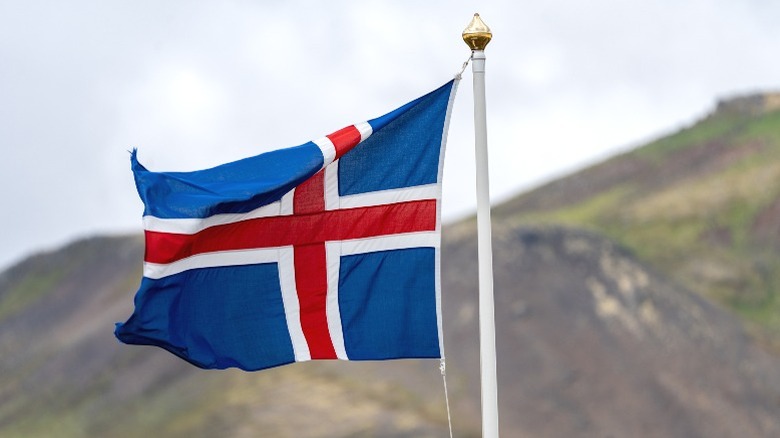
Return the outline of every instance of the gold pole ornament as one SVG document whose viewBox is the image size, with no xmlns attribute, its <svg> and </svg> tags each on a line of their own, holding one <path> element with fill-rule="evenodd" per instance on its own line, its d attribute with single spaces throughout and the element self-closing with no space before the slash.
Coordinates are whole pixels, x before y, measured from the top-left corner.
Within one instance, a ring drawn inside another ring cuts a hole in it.
<svg viewBox="0 0 780 438">
<path fill-rule="evenodd" d="M 483 22 L 478 13 L 475 13 L 471 21 L 462 34 L 462 37 L 465 43 L 470 47 L 472 51 L 483 51 L 492 38 L 492 34 L 488 26 Z"/>
</svg>

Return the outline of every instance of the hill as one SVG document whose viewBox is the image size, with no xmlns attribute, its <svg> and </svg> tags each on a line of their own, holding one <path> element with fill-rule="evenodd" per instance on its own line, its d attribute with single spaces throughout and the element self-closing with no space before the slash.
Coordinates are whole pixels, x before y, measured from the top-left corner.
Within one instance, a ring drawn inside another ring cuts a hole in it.
<svg viewBox="0 0 780 438">
<path fill-rule="evenodd" d="M 678 133 L 511 200 L 495 209 L 494 247 L 500 417 L 502 436 L 779 437 L 780 431 L 780 359 L 747 333 L 732 307 L 767 332 L 773 327 L 772 279 L 777 275 L 775 241 L 778 152 L 780 115 L 764 106 L 759 112 L 720 110 Z M 124 320 L 132 311 L 132 297 L 140 279 L 143 241 L 137 236 L 91 238 L 23 261 L 0 274 L 0 437 L 251 437 L 446 437 L 446 417 L 437 360 L 360 363 L 321 362 L 292 365 L 256 373 L 199 370 L 157 348 L 120 345 L 113 337 L 113 322 Z M 456 437 L 479 436 L 476 239 L 473 219 L 444 229 L 442 273 L 445 340 Z M 691 266 L 709 266 L 715 273 L 700 278 Z M 724 280 L 718 262 L 730 269 L 731 280 Z"/>
<path fill-rule="evenodd" d="M 52 253 L 31 257 L 0 275 L 0 437 L 170 437 L 263 436 L 286 437 L 361 436 L 369 429 L 372 436 L 441 436 L 447 418 L 436 396 L 433 407 L 416 393 L 424 390 L 440 393 L 438 363 L 428 362 L 421 373 L 421 363 L 396 363 L 384 368 L 387 375 L 381 379 L 371 378 L 360 364 L 346 364 L 346 369 L 333 368 L 330 364 L 300 364 L 257 373 L 202 371 L 157 348 L 123 346 L 113 338 L 113 325 L 131 314 L 133 292 L 140 280 L 143 241 L 135 236 L 82 240 Z M 394 382 L 393 375 L 411 376 L 412 380 L 404 385 Z M 421 385 L 413 383 L 415 378 L 423 378 Z"/>
<path fill-rule="evenodd" d="M 780 124 L 780 92 L 742 96 L 720 101 L 715 110 L 701 121 L 678 132 L 517 197 L 496 209 L 496 220 L 520 224 L 555 223 L 587 228 L 606 235 L 628 248 L 641 259 L 681 284 L 734 310 L 757 326 L 767 341 L 776 343 L 780 336 Z"/>
</svg>

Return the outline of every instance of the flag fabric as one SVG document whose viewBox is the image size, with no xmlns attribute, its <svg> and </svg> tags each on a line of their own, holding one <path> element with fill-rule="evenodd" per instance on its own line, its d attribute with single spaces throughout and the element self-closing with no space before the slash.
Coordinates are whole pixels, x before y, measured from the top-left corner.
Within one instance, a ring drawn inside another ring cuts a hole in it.
<svg viewBox="0 0 780 438">
<path fill-rule="evenodd" d="M 145 207 L 143 219 L 146 247 L 141 284 L 135 297 L 135 311 L 125 323 L 118 323 L 114 334 L 125 344 L 156 345 L 202 368 L 257 370 L 312 359 L 375 360 L 406 358 L 440 358 L 442 354 L 440 271 L 441 191 L 442 169 L 449 116 L 457 85 L 455 80 L 381 117 L 347 127 L 317 140 L 196 172 L 150 172 L 138 162 L 135 150 L 130 157 L 137 188 Z"/>
</svg>

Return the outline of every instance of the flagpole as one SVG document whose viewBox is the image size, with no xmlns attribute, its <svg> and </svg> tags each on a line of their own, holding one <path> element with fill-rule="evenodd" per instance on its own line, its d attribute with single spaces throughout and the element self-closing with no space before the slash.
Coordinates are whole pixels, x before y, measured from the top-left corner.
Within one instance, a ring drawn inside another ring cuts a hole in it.
<svg viewBox="0 0 780 438">
<path fill-rule="evenodd" d="M 465 42 L 472 50 L 472 63 L 474 106 L 477 208 L 479 287 L 480 366 L 481 375 L 482 438 L 495 438 L 499 437 L 498 416 L 496 358 L 492 254 L 487 142 L 485 87 L 485 56 L 484 49 L 493 36 L 490 30 L 480 18 L 478 13 L 474 17 L 462 35 Z"/>
</svg>

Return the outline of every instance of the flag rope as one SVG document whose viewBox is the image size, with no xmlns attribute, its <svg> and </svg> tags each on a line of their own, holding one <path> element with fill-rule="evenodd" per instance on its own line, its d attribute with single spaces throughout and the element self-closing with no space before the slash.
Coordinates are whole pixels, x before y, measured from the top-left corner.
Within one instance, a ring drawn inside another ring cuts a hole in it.
<svg viewBox="0 0 780 438">
<path fill-rule="evenodd" d="M 469 63 L 473 58 L 473 52 L 465 62 L 463 62 L 461 70 L 455 75 L 455 80 L 460 80 L 462 77 L 462 75 L 467 67 Z"/>
<path fill-rule="evenodd" d="M 443 356 L 440 360 L 440 369 L 443 383 L 445 399 L 447 414 L 449 433 L 450 438 L 453 438 L 452 424 L 451 417 L 450 406 L 449 402 L 447 385 L 446 376 L 446 366 L 445 359 Z"/>
</svg>

